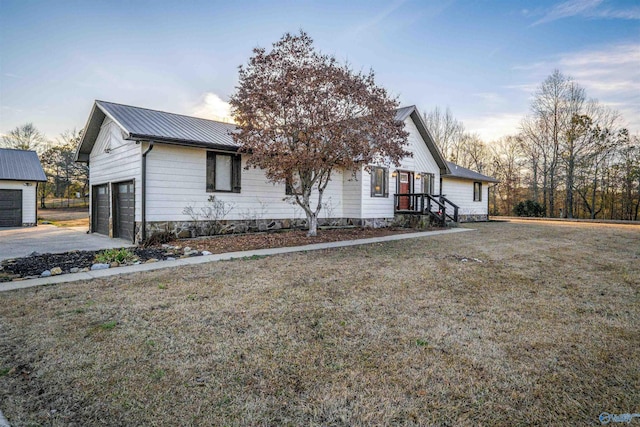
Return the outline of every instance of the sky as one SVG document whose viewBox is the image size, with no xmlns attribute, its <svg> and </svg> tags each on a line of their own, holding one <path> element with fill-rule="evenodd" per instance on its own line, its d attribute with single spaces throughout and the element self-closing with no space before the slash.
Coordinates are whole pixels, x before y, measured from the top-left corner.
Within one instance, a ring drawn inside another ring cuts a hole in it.
<svg viewBox="0 0 640 427">
<path fill-rule="evenodd" d="M 263 1 L 59 0 L 54 1 L 0 0 L 0 134 L 30 121 L 52 140 L 67 129 L 83 129 L 95 99 L 214 119 L 228 117 L 227 101 L 238 83 L 238 65 L 246 64 L 255 47 L 269 48 L 287 32 L 307 31 L 319 50 L 350 64 L 355 71 L 375 70 L 376 80 L 404 105 L 416 105 L 423 113 L 437 107 L 450 109 L 455 118 L 463 122 L 467 131 L 478 133 L 487 142 L 518 131 L 519 121 L 529 112 L 531 100 L 538 86 L 557 68 L 585 88 L 588 96 L 621 112 L 624 125 L 634 133 L 640 133 L 640 1 L 616 0 L 577 0 L 561 1 L 475 0 Z"/>
</svg>

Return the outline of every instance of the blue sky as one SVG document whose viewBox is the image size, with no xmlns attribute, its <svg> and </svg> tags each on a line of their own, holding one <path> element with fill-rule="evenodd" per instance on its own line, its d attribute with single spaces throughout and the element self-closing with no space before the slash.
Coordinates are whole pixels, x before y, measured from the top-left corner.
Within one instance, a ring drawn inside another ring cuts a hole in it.
<svg viewBox="0 0 640 427">
<path fill-rule="evenodd" d="M 225 102 L 236 86 L 238 65 L 246 63 L 256 45 L 268 48 L 286 32 L 307 31 L 314 39 L 319 49 L 351 64 L 355 70 L 375 70 L 378 83 L 398 97 L 403 105 L 415 104 L 424 112 L 436 106 L 448 107 L 469 131 L 477 132 L 488 141 L 516 131 L 520 120 L 528 111 L 531 97 L 537 86 L 556 68 L 585 86 L 588 95 L 619 110 L 632 132 L 640 132 L 640 2 L 634 1 L 599 0 L 539 1 L 236 1 L 60 1 L 0 0 L 0 134 L 29 121 L 53 139 L 64 130 L 84 127 L 94 98 L 184 114 L 215 118 L 224 115 Z"/>
</svg>

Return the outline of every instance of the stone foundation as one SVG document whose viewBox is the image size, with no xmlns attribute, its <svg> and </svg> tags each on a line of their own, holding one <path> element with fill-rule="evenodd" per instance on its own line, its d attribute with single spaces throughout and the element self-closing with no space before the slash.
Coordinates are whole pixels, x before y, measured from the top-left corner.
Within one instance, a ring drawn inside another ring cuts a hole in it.
<svg viewBox="0 0 640 427">
<path fill-rule="evenodd" d="M 402 227 L 418 229 L 425 229 L 429 227 L 433 224 L 433 219 L 430 215 L 400 214 L 396 214 L 393 221 L 393 225 L 397 227 Z"/>
<path fill-rule="evenodd" d="M 484 222 L 488 221 L 488 215 L 486 214 L 459 214 L 459 222 Z"/>
<path fill-rule="evenodd" d="M 284 229 L 307 229 L 307 218 L 300 219 L 279 219 L 257 220 L 233 220 L 211 221 L 180 221 L 146 222 L 146 238 L 159 234 L 167 234 L 172 238 L 190 238 L 205 236 L 273 231 Z M 318 218 L 318 227 L 329 226 L 337 227 L 352 226 L 374 228 L 383 228 L 397 225 L 394 218 L 355 219 L 351 218 Z M 136 221 L 135 230 L 135 240 L 138 244 L 141 240 L 141 223 Z"/>
</svg>

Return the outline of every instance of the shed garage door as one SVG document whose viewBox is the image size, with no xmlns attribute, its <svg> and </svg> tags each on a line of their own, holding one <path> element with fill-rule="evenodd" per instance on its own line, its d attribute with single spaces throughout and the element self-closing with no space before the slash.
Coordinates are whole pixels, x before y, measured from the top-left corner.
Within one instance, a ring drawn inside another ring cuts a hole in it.
<svg viewBox="0 0 640 427">
<path fill-rule="evenodd" d="M 18 227 L 22 226 L 22 190 L 8 190 L 4 189 L 0 191 L 0 227 Z"/>
<path fill-rule="evenodd" d="M 109 198 L 108 185 L 104 184 L 93 187 L 92 202 L 92 230 L 97 233 L 109 235 Z"/>
<path fill-rule="evenodd" d="M 134 227 L 134 181 L 126 181 L 128 182 L 119 183 L 114 185 L 115 198 L 114 199 L 115 204 L 114 209 L 115 227 L 114 225 L 115 237 L 133 241 Z"/>
</svg>

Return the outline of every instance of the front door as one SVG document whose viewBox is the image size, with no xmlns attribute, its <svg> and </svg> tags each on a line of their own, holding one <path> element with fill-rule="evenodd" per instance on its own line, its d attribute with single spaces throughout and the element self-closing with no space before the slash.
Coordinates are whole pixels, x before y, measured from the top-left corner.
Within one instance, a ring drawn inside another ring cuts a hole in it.
<svg viewBox="0 0 640 427">
<path fill-rule="evenodd" d="M 399 172 L 398 177 L 398 194 L 409 194 L 411 190 L 410 185 L 410 172 Z M 406 210 L 410 209 L 410 196 L 400 196 L 398 210 Z"/>
</svg>

